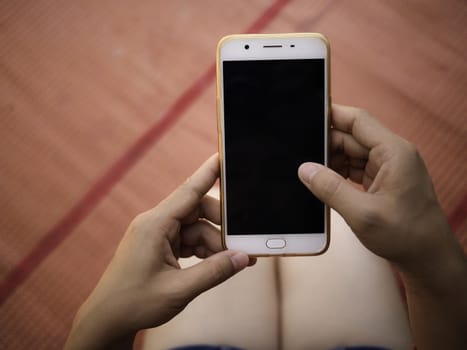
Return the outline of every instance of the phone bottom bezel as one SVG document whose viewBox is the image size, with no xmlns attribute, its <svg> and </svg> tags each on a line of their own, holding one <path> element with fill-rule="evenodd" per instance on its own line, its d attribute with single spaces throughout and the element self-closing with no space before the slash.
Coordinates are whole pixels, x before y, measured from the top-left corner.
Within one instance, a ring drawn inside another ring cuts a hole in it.
<svg viewBox="0 0 467 350">
<path fill-rule="evenodd" d="M 226 235 L 224 238 L 224 244 L 226 249 L 238 250 L 246 253 L 251 256 L 295 256 L 318 255 L 323 254 L 327 249 L 329 245 L 329 235 L 325 233 L 311 233 L 309 234 L 272 234 L 232 235 Z M 287 244 L 282 248 L 267 248 L 266 241 L 278 239 L 284 240 Z"/>
</svg>

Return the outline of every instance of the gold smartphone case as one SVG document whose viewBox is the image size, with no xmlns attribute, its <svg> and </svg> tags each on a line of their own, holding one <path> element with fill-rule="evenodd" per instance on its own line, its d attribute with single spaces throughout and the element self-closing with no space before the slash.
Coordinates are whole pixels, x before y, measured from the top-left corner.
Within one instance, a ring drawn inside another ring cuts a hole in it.
<svg viewBox="0 0 467 350">
<path fill-rule="evenodd" d="M 255 38 L 300 38 L 305 37 L 314 38 L 318 38 L 324 42 L 326 46 L 326 61 L 327 101 L 327 118 L 328 122 L 327 129 L 327 161 L 329 158 L 329 152 L 330 140 L 329 133 L 331 118 L 330 69 L 330 47 L 328 39 L 322 34 L 318 33 L 281 33 L 279 34 L 236 34 L 225 36 L 218 42 L 216 53 L 216 97 L 217 115 L 218 137 L 219 167 L 220 165 L 220 191 L 221 213 L 221 227 L 222 245 L 225 249 L 229 249 L 226 245 L 224 228 L 226 219 L 224 213 L 224 181 L 223 152 L 222 113 L 221 102 L 222 104 L 221 95 L 222 83 L 220 74 L 221 70 L 221 50 L 224 43 L 231 40 Z M 326 204 L 326 218 L 325 216 L 327 230 L 326 234 L 327 240 L 325 247 L 319 252 L 307 254 L 296 253 L 282 254 L 255 254 L 254 257 L 283 256 L 311 256 L 320 255 L 326 252 L 330 244 L 330 209 Z"/>
</svg>

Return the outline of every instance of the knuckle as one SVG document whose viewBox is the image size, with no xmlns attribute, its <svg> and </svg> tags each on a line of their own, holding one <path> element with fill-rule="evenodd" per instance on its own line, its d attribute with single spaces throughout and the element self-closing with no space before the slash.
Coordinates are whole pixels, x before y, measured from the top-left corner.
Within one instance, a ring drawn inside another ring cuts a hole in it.
<svg viewBox="0 0 467 350">
<path fill-rule="evenodd" d="M 128 227 L 128 231 L 133 235 L 137 234 L 138 235 L 142 235 L 153 232 L 153 230 L 155 223 L 159 223 L 158 226 L 161 226 L 162 224 L 160 221 L 160 216 L 157 210 L 152 209 L 147 211 L 140 213 L 134 217 L 134 219 L 130 223 Z"/>
<path fill-rule="evenodd" d="M 146 225 L 156 220 L 161 216 L 157 207 L 145 211 L 138 214 L 135 218 L 136 219 L 138 224 L 141 225 Z"/>
<path fill-rule="evenodd" d="M 322 198 L 327 201 L 332 202 L 336 197 L 336 196 L 339 192 L 342 185 L 342 182 L 340 177 L 336 174 L 332 172 L 330 172 L 325 175 L 325 179 L 320 187 L 320 193 Z"/>
<path fill-rule="evenodd" d="M 141 213 L 140 213 L 134 217 L 134 218 L 130 223 L 129 227 L 131 231 L 139 231 L 145 224 L 146 220 L 146 216 L 145 212 Z"/>
<path fill-rule="evenodd" d="M 404 152 L 409 158 L 413 159 L 421 157 L 420 156 L 417 147 L 412 143 L 406 140 L 403 140 L 403 148 Z"/>
<path fill-rule="evenodd" d="M 403 139 L 402 139 L 399 150 L 400 152 L 400 157 L 402 166 L 407 169 L 420 169 L 424 168 L 423 161 L 421 156 L 416 146 L 413 144 Z"/>
<path fill-rule="evenodd" d="M 191 178 L 189 178 L 180 186 L 180 190 L 183 191 L 189 200 L 193 199 L 194 200 L 200 200 L 202 197 L 201 190 L 195 186 L 191 180 Z"/>
<path fill-rule="evenodd" d="M 358 107 L 355 112 L 357 115 L 367 117 L 370 115 L 368 111 L 366 109 Z"/>
<path fill-rule="evenodd" d="M 206 260 L 206 261 L 209 265 L 209 267 L 210 279 L 216 283 L 219 283 L 226 279 L 229 275 L 229 267 L 225 263 L 217 261 L 211 260 L 213 261 Z"/>
<path fill-rule="evenodd" d="M 369 118 L 371 118 L 371 117 L 370 113 L 366 110 L 361 108 L 355 107 L 353 112 L 354 114 L 354 122 L 349 131 L 351 132 L 354 130 L 361 128 L 362 125 L 366 124 Z"/>
</svg>

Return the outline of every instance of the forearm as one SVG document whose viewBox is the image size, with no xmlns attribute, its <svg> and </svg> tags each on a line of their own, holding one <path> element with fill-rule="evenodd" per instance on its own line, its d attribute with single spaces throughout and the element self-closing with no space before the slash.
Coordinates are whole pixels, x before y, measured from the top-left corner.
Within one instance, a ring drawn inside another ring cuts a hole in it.
<svg viewBox="0 0 467 350">
<path fill-rule="evenodd" d="M 84 304 L 76 316 L 71 330 L 65 346 L 65 350 L 76 350 L 80 349 L 95 350 L 109 349 L 120 350 L 131 350 L 133 347 L 133 343 L 136 333 L 124 330 L 115 323 L 115 319 L 110 312 L 106 312 L 105 307 L 93 309 Z"/>
<path fill-rule="evenodd" d="M 99 350 L 109 349 L 116 350 L 132 350 L 133 346 L 134 336 L 127 336 L 117 339 L 109 339 L 103 334 L 97 334 L 93 332 L 88 332 L 76 331 L 72 330 L 67 341 L 65 346 L 65 350 L 82 350 L 80 349 Z"/>
<path fill-rule="evenodd" d="M 411 326 L 415 342 L 419 350 L 434 349 L 460 349 L 467 344 L 467 335 L 465 331 L 467 327 L 467 264 L 465 256 L 459 246 L 453 241 L 450 254 L 445 255 L 443 260 L 430 265 L 431 261 L 426 261 L 422 269 L 408 268 L 401 268 L 401 275 L 406 287 Z"/>
</svg>

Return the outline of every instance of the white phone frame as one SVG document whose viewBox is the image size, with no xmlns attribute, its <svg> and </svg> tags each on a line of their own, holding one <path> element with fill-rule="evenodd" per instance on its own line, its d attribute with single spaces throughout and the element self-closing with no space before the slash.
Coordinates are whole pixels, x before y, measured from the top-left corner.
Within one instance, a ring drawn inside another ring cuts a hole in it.
<svg viewBox="0 0 467 350">
<path fill-rule="evenodd" d="M 329 45 L 327 40 L 323 35 L 316 33 L 295 33 L 291 34 L 247 34 L 226 36 L 220 40 L 217 49 L 217 94 L 219 150 L 221 181 L 220 195 L 221 199 L 222 233 L 223 248 L 243 251 L 252 256 L 279 256 L 316 255 L 324 253 L 328 248 L 330 240 L 330 233 L 329 209 L 326 205 L 324 215 L 325 233 L 277 234 L 227 235 L 228 229 L 226 220 L 227 216 L 225 178 L 225 164 L 224 160 L 225 150 L 223 89 L 223 78 L 222 61 L 227 60 L 263 60 L 286 59 L 302 59 L 325 58 L 325 91 L 324 108 L 325 128 L 324 132 L 325 146 L 325 164 L 328 164 L 328 151 L 329 139 L 328 132 L 330 121 L 329 115 L 330 111 L 329 81 L 330 77 L 329 70 Z M 277 247 L 271 248 L 271 243 Z"/>
</svg>

